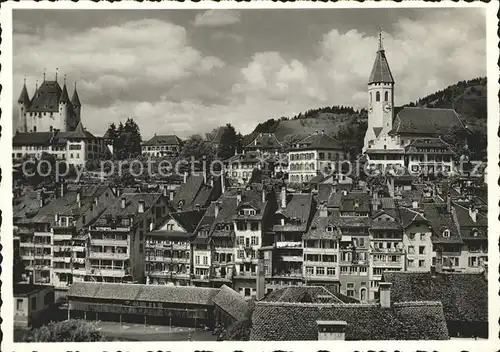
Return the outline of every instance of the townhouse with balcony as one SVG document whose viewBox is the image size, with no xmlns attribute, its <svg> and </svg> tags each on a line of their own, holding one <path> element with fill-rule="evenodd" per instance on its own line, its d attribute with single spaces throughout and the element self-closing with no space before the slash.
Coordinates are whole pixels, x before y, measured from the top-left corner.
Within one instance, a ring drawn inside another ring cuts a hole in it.
<svg viewBox="0 0 500 352">
<path fill-rule="evenodd" d="M 420 173 L 428 177 L 435 177 L 441 173 L 448 173 L 453 170 L 453 157 L 454 153 L 451 149 L 450 145 L 443 141 L 440 137 L 435 138 L 420 138 L 412 140 L 405 148 L 406 163 L 408 170 L 415 174 Z"/>
<path fill-rule="evenodd" d="M 109 206 L 89 228 L 89 270 L 85 281 L 112 282 L 118 282 L 128 281 L 139 282 L 144 280 L 145 256 L 145 234 L 152 231 L 155 227 L 167 214 L 167 199 L 161 193 L 124 193 Z"/>
<path fill-rule="evenodd" d="M 271 215 L 276 211 L 276 198 L 273 192 L 262 185 L 257 184 L 253 184 L 243 189 L 238 189 L 236 196 L 236 213 L 233 217 L 236 243 L 234 254 L 235 266 L 235 270 L 233 278 L 233 289 L 248 298 L 256 295 L 257 264 L 258 260 L 257 253 L 262 246 L 264 229 L 266 228 L 271 220 Z"/>
<path fill-rule="evenodd" d="M 280 207 L 274 215 L 273 228 L 274 236 L 272 266 L 272 276 L 271 283 L 273 288 L 278 288 L 285 285 L 297 285 L 302 284 L 304 276 L 303 273 L 303 263 L 304 259 L 303 248 L 303 236 L 309 229 L 315 205 L 312 194 L 303 194 L 297 193 L 288 195 L 287 198 L 285 187 L 282 187 L 280 202 Z"/>
<path fill-rule="evenodd" d="M 370 227 L 369 231 L 370 235 L 370 265 L 369 274 L 370 282 L 369 299 L 374 300 L 379 288 L 379 283 L 382 278 L 382 274 L 386 271 L 404 271 L 405 267 L 405 255 L 403 241 L 403 230 L 397 213 L 395 207 L 383 208 L 378 210 L 372 215 Z"/>
<path fill-rule="evenodd" d="M 370 240 L 369 236 L 370 220 L 370 198 L 368 194 L 360 192 L 351 192 L 342 196 L 339 209 L 332 212 L 333 220 L 341 230 L 341 236 L 339 244 L 339 260 L 340 268 L 339 279 L 341 284 L 340 289 L 341 293 L 364 302 L 368 300 L 368 291 L 370 286 L 369 277 L 369 262 Z"/>
<path fill-rule="evenodd" d="M 406 257 L 405 271 L 412 272 L 429 272 L 431 268 L 433 255 L 432 232 L 429 221 L 425 217 L 422 210 L 416 207 L 409 208 L 403 207 L 399 207 L 399 216 L 403 230 L 403 245 Z"/>
<path fill-rule="evenodd" d="M 323 286 L 327 288 L 330 292 L 339 292 L 340 288 L 339 273 L 340 275 L 339 260 L 339 243 L 341 236 L 341 231 L 336 222 L 334 217 L 328 213 L 326 202 L 322 202 L 318 207 L 311 222 L 309 230 L 303 236 L 303 252 L 304 256 L 303 269 L 303 274 L 306 285 Z"/>
<path fill-rule="evenodd" d="M 146 283 L 151 284 L 157 284 L 181 286 L 186 286 L 190 285 L 191 273 L 191 242 L 195 229 L 203 215 L 203 210 L 194 210 L 192 211 L 170 213 L 157 229 L 147 233 L 145 236 L 145 269 Z"/>
<path fill-rule="evenodd" d="M 304 138 L 297 143 L 288 151 L 289 163 L 289 182 L 294 183 L 301 183 L 310 181 L 321 172 L 329 174 L 338 169 L 339 162 L 348 158 L 344 151 L 340 142 L 322 131 Z"/>
</svg>

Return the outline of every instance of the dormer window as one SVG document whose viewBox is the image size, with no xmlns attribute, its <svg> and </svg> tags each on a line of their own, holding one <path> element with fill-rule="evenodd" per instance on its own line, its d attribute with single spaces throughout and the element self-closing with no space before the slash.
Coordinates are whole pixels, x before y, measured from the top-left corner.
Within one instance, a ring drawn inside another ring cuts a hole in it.
<svg viewBox="0 0 500 352">
<path fill-rule="evenodd" d="M 333 226 L 328 226 L 326 229 L 327 232 L 333 232 Z"/>
<path fill-rule="evenodd" d="M 472 236 L 474 237 L 478 237 L 479 233 L 478 229 L 477 228 L 473 228 L 472 232 Z"/>
<path fill-rule="evenodd" d="M 445 229 L 443 232 L 443 236 L 444 238 L 448 238 L 450 237 L 450 233 L 449 229 Z"/>
</svg>

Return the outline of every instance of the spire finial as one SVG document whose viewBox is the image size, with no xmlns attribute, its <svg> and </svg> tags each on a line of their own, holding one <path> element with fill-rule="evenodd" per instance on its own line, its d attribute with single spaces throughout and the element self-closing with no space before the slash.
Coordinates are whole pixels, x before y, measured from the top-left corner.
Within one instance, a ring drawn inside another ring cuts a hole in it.
<svg viewBox="0 0 500 352">
<path fill-rule="evenodd" d="M 43 82 L 45 82 L 46 78 L 46 68 L 44 68 L 43 77 Z"/>
<path fill-rule="evenodd" d="M 35 91 L 36 92 L 38 88 L 38 80 L 36 80 L 36 84 Z"/>
<path fill-rule="evenodd" d="M 64 85 L 66 85 L 66 78 L 67 78 L 66 74 L 64 74 Z"/>
<path fill-rule="evenodd" d="M 379 51 L 385 50 L 383 48 L 383 41 L 382 32 L 383 28 L 381 27 L 379 27 Z"/>
<path fill-rule="evenodd" d="M 24 85 L 26 85 L 26 75 L 24 75 Z"/>
<path fill-rule="evenodd" d="M 58 72 L 59 68 L 56 68 L 55 79 L 56 83 L 58 80 Z"/>
</svg>

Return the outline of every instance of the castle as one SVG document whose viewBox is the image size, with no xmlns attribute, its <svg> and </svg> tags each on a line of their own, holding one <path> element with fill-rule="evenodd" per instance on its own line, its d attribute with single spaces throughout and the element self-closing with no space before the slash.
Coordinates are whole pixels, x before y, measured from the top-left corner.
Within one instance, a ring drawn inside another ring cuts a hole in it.
<svg viewBox="0 0 500 352">
<path fill-rule="evenodd" d="M 74 131 L 81 119 L 81 103 L 76 88 L 76 82 L 71 100 L 69 97 L 65 77 L 62 89 L 57 80 L 57 74 L 54 81 L 45 80 L 45 74 L 41 86 L 36 88 L 33 96 L 30 100 L 25 80 L 21 93 L 17 102 L 18 106 L 19 117 L 18 132 L 49 132 L 57 130 L 61 132 L 65 132 Z"/>
</svg>

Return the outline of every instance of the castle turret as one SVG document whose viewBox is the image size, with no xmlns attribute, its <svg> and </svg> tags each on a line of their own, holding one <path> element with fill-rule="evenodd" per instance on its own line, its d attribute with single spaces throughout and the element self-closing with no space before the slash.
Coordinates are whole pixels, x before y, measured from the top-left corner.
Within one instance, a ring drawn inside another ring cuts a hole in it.
<svg viewBox="0 0 500 352">
<path fill-rule="evenodd" d="M 68 129 L 68 119 L 70 118 L 71 114 L 72 105 L 70 100 L 68 94 L 66 83 L 66 79 L 65 77 L 63 87 L 59 100 L 60 125 L 60 131 L 67 131 Z"/>
<path fill-rule="evenodd" d="M 368 82 L 369 103 L 368 108 L 368 128 L 365 136 L 364 151 L 368 148 L 372 141 L 386 135 L 392 129 L 394 101 L 394 82 L 385 53 L 382 42 L 382 31 L 379 34 L 379 46 L 371 73 Z"/>
<path fill-rule="evenodd" d="M 75 81 L 74 91 L 71 100 L 72 105 L 74 110 L 75 124 L 78 124 L 81 120 L 81 104 L 77 90 L 76 86 L 76 82 Z"/>
<path fill-rule="evenodd" d="M 26 85 L 26 80 L 25 78 L 22 90 L 18 100 L 19 114 L 19 123 L 17 129 L 18 131 L 23 132 L 27 132 L 28 128 L 27 125 L 27 112 L 26 112 L 29 107 L 30 100 Z"/>
</svg>

